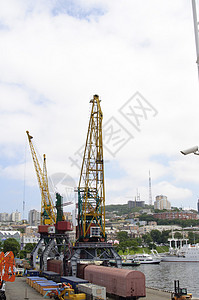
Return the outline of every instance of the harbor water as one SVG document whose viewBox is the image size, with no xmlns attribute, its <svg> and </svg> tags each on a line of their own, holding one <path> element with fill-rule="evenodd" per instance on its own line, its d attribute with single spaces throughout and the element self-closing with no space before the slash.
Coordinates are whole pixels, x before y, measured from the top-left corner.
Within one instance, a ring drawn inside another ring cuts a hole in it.
<svg viewBox="0 0 199 300">
<path fill-rule="evenodd" d="M 192 293 L 193 297 L 199 298 L 199 262 L 162 262 L 159 264 L 142 264 L 138 266 L 134 267 L 123 267 L 130 269 L 138 270 L 144 273 L 146 278 L 146 286 L 149 287 L 156 288 L 161 290 L 172 291 L 174 290 L 174 280 L 179 280 L 181 287 L 187 288 L 188 293 Z"/>
</svg>

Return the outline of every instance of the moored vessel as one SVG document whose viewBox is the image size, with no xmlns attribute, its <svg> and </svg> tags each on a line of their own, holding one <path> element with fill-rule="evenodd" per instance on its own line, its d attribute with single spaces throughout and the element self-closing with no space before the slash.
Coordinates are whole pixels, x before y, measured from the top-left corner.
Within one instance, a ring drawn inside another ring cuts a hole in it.
<svg viewBox="0 0 199 300">
<path fill-rule="evenodd" d="M 165 262 L 199 262 L 199 244 L 192 245 L 190 244 L 186 244 L 176 249 L 170 248 L 170 250 L 168 254 L 162 255 L 162 261 Z"/>
<path fill-rule="evenodd" d="M 154 252 L 153 252 L 150 254 L 145 253 L 139 254 L 135 254 L 134 257 L 135 262 L 140 262 L 142 264 L 159 264 L 161 261 L 161 257 L 158 255 L 154 254 Z"/>
</svg>

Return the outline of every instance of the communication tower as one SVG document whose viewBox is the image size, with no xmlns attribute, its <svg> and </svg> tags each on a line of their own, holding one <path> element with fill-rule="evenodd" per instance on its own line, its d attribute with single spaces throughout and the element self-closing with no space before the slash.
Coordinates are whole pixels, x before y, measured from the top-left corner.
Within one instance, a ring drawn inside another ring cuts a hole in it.
<svg viewBox="0 0 199 300">
<path fill-rule="evenodd" d="M 150 169 L 149 171 L 149 205 L 150 205 L 154 204 L 152 202 L 152 191 L 151 182 Z"/>
</svg>

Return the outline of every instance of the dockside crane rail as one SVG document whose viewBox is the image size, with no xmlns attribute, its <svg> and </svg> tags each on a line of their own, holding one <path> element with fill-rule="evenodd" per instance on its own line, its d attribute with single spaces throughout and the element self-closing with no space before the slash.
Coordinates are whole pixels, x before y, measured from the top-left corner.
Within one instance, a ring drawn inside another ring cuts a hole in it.
<svg viewBox="0 0 199 300">
<path fill-rule="evenodd" d="M 102 241 L 106 241 L 105 224 L 105 200 L 104 177 L 103 143 L 102 138 L 102 122 L 103 116 L 98 95 L 94 95 L 92 100 L 90 102 L 92 105 L 90 118 L 86 141 L 82 164 L 78 188 L 78 241 L 88 241 L 95 240 Z"/>
<path fill-rule="evenodd" d="M 29 134 L 29 131 L 26 131 L 28 138 L 29 143 L 32 156 L 35 169 L 39 186 L 41 194 L 41 225 L 51 225 L 55 224 L 56 220 L 55 211 L 54 212 L 53 202 L 49 191 L 48 184 L 47 172 L 46 163 L 46 157 L 44 154 L 43 172 L 38 159 L 32 141 L 33 137 Z"/>
</svg>

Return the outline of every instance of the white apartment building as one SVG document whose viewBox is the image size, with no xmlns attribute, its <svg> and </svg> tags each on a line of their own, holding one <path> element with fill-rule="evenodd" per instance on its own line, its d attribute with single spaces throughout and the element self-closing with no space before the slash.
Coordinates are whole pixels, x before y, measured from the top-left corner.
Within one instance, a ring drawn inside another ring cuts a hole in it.
<svg viewBox="0 0 199 300">
<path fill-rule="evenodd" d="M 167 196 L 162 195 L 158 195 L 157 197 L 156 195 L 156 199 L 154 203 L 154 209 L 158 209 L 161 210 L 165 209 L 170 210 L 171 208 L 171 203 L 167 200 Z"/>
<path fill-rule="evenodd" d="M 0 220 L 1 222 L 10 221 L 10 214 L 3 212 L 5 213 L 0 213 Z"/>
<path fill-rule="evenodd" d="M 31 243 L 38 243 L 38 242 L 40 238 L 40 236 L 38 235 L 30 234 L 32 235 L 28 234 L 22 234 L 21 237 L 21 244 L 23 248 L 24 248 L 26 244 Z"/>
<path fill-rule="evenodd" d="M 16 210 L 16 211 L 11 213 L 10 218 L 11 221 L 13 222 L 17 222 L 21 221 L 21 213 Z"/>
<path fill-rule="evenodd" d="M 36 211 L 38 210 L 33 209 L 29 211 L 28 219 L 30 226 L 38 226 L 40 223 L 40 212 Z"/>
<path fill-rule="evenodd" d="M 172 230 L 182 230 L 182 227 L 177 225 L 144 225 L 146 226 L 139 227 L 138 231 L 139 233 L 139 234 L 143 235 L 144 234 L 149 233 L 153 230 L 159 230 L 160 232 L 168 230 L 174 231 Z"/>
</svg>

